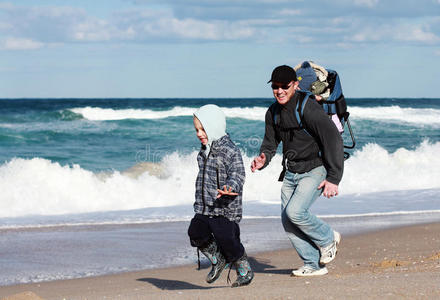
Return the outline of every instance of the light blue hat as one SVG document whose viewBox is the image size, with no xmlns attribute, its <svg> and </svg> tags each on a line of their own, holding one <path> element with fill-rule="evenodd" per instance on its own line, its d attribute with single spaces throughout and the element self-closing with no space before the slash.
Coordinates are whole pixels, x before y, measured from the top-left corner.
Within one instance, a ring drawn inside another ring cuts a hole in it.
<svg viewBox="0 0 440 300">
<path fill-rule="evenodd" d="M 212 104 L 208 104 L 201 107 L 193 114 L 201 123 L 207 135 L 208 140 L 208 144 L 211 145 L 213 141 L 217 140 L 226 134 L 226 119 L 225 115 L 221 109 L 216 105 Z"/>
</svg>

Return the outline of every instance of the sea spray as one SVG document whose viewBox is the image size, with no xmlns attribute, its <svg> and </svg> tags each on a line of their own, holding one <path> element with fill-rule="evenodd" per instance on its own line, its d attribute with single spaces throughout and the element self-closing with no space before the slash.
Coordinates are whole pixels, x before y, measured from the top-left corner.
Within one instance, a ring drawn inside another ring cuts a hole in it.
<svg viewBox="0 0 440 300">
<path fill-rule="evenodd" d="M 196 152 L 186 155 L 175 152 L 166 156 L 158 163 L 141 164 L 124 172 L 114 171 L 103 173 L 88 171 L 75 164 L 63 166 L 56 162 L 40 158 L 26 159 L 16 158 L 0 166 L 0 218 L 30 215 L 51 215 L 139 209 L 153 207 L 164 207 L 182 205 L 191 206 L 194 200 L 194 183 L 197 173 Z M 440 142 L 432 143 L 426 141 L 413 150 L 399 149 L 392 153 L 375 144 L 368 144 L 354 154 L 345 164 L 344 176 L 340 186 L 341 195 L 360 195 L 375 192 L 440 188 L 440 159 L 437 155 L 440 151 Z M 249 167 L 253 157 L 243 155 L 246 168 L 246 179 L 243 195 L 243 201 L 264 204 L 278 204 L 281 185 L 277 180 L 281 167 L 281 155 L 277 154 L 269 166 L 263 170 L 252 173 Z"/>
<path fill-rule="evenodd" d="M 440 127 L 440 110 L 431 108 L 404 108 L 393 105 L 395 106 L 373 107 L 349 107 L 350 115 L 352 120 L 371 120 L 388 123 L 405 123 L 418 126 L 429 126 Z"/>
<path fill-rule="evenodd" d="M 360 150 L 355 152 L 350 159 L 345 162 L 344 174 L 340 189 L 342 193 L 350 194 L 355 193 L 364 193 L 384 191 L 411 190 L 436 188 L 440 188 L 440 157 L 438 154 L 440 150 L 440 142 L 434 143 L 423 141 L 416 149 L 412 150 L 401 148 L 392 153 L 389 152 L 382 147 L 376 144 L 367 144 Z"/>
<path fill-rule="evenodd" d="M 48 215 L 80 213 L 104 211 L 137 209 L 147 207 L 169 206 L 190 203 L 193 193 L 193 184 L 183 179 L 196 173 L 195 166 L 189 166 L 180 172 L 169 172 L 169 176 L 165 179 L 161 179 L 146 172 L 135 179 L 129 176 L 125 176 L 117 171 L 107 174 L 96 173 L 83 169 L 79 165 L 63 166 L 55 162 L 39 158 L 27 159 L 14 159 L 0 167 L 0 188 L 2 192 L 0 196 L 0 217 L 15 217 L 29 215 Z M 172 155 L 168 161 L 172 161 Z"/>
<path fill-rule="evenodd" d="M 419 126 L 431 126 L 440 127 L 440 109 L 428 108 L 404 108 L 394 105 L 393 106 L 371 107 L 365 107 L 349 106 L 348 110 L 352 120 L 371 120 L 389 123 L 407 123 Z M 71 109 L 70 114 L 66 111 L 62 113 L 70 118 L 74 119 L 81 116 L 89 120 L 98 121 L 132 119 L 159 119 L 183 116 L 192 116 L 197 107 L 187 107 L 175 106 L 168 110 L 134 109 L 115 109 L 95 107 L 80 107 Z M 252 107 L 221 107 L 225 114 L 229 118 L 239 118 L 263 122 L 268 107 L 261 107 L 256 106 Z M 77 116 L 72 116 L 73 112 Z"/>
<path fill-rule="evenodd" d="M 80 107 L 71 109 L 70 112 L 89 120 L 98 121 L 133 119 L 159 119 L 184 116 L 192 116 L 197 109 L 197 107 L 183 107 L 177 106 L 167 110 L 135 109 L 123 109 L 117 110 L 108 108 L 92 107 Z M 232 118 L 240 118 L 252 120 L 264 120 L 264 116 L 267 108 L 263 107 L 235 107 L 233 108 L 221 107 L 227 117 Z"/>
</svg>

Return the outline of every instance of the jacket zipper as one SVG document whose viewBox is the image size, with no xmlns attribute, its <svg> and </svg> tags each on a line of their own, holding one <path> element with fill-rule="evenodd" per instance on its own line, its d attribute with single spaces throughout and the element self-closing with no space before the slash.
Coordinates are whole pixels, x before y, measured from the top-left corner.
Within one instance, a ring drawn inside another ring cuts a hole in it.
<svg viewBox="0 0 440 300">
<path fill-rule="evenodd" d="M 205 177 L 205 173 L 207 161 L 211 152 L 211 150 L 208 154 L 208 155 L 204 160 L 203 174 L 202 179 L 202 197 L 203 207 L 202 214 L 206 213 L 205 212 L 206 206 L 204 194 L 204 187 Z"/>
</svg>

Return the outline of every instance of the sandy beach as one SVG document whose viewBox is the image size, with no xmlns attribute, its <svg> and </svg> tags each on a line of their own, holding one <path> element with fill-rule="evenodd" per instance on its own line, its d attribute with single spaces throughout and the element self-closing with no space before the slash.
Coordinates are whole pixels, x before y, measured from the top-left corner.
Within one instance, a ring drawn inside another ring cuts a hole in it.
<svg viewBox="0 0 440 300">
<path fill-rule="evenodd" d="M 256 276 L 250 286 L 231 289 L 227 283 L 227 271 L 212 285 L 205 283 L 204 278 L 208 271 L 209 265 L 202 265 L 202 270 L 198 271 L 195 264 L 172 268 L 147 270 L 95 277 L 18 285 L 0 287 L 0 295 L 1 299 L 172 299 L 211 299 L 219 297 L 230 299 L 436 299 L 440 298 L 440 223 L 433 223 L 396 228 L 343 237 L 336 260 L 328 265 L 329 274 L 324 276 L 304 278 L 290 276 L 292 269 L 300 266 L 301 262 L 294 250 L 285 250 L 256 253 L 250 253 L 251 263 Z M 231 270 L 231 279 L 235 280 L 235 271 Z"/>
</svg>

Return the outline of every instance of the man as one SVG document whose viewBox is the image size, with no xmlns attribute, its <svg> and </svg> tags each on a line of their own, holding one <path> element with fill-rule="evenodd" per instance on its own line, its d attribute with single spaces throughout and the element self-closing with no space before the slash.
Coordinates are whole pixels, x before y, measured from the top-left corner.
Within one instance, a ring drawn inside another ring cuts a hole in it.
<svg viewBox="0 0 440 300">
<path fill-rule="evenodd" d="M 334 259 L 341 238 L 339 233 L 332 230 L 329 225 L 309 212 L 311 206 L 321 193 L 326 197 L 330 198 L 338 195 L 338 185 L 342 177 L 343 169 L 343 144 L 341 136 L 334 124 L 317 102 L 313 98 L 306 102 L 303 114 L 302 125 L 307 131 L 303 130 L 295 116 L 295 109 L 298 102 L 304 99 L 306 92 L 299 90 L 299 85 L 294 68 L 284 65 L 274 69 L 270 80 L 276 102 L 267 110 L 265 118 L 265 135 L 260 150 L 260 155 L 254 159 L 251 165 L 252 173 L 267 166 L 274 155 L 280 142 L 283 144 L 283 171 L 280 180 L 284 177 L 281 191 L 282 211 L 282 223 L 289 239 L 301 258 L 305 265 L 291 273 L 295 276 L 310 276 L 323 275 L 329 273 L 325 265 Z"/>
</svg>

